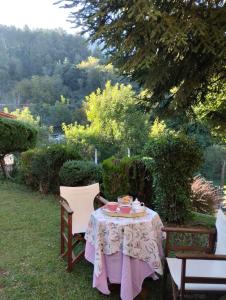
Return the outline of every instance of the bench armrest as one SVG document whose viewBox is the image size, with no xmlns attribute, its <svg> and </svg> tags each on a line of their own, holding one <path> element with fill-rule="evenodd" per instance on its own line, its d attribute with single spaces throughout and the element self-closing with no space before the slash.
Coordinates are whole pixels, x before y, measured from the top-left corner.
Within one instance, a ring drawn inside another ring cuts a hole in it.
<svg viewBox="0 0 226 300">
<path fill-rule="evenodd" d="M 161 231 L 166 232 L 165 257 L 169 256 L 170 251 L 193 251 L 191 252 L 197 251 L 201 251 L 205 253 L 213 253 L 216 236 L 216 230 L 214 229 L 190 227 L 163 227 Z M 177 233 L 184 234 L 188 233 L 193 234 L 204 234 L 208 235 L 208 244 L 206 247 L 200 246 L 190 245 L 184 246 L 186 245 L 179 245 L 171 244 L 172 238 L 171 240 L 172 234 L 173 233 Z"/>
<path fill-rule="evenodd" d="M 60 204 L 63 209 L 69 214 L 73 214 L 73 212 L 64 198 L 60 197 Z"/>
<path fill-rule="evenodd" d="M 208 260 L 226 260 L 226 255 L 209 254 L 187 254 L 183 253 L 185 254 L 176 254 L 176 258 L 181 259 L 187 259 Z"/>
<path fill-rule="evenodd" d="M 163 227 L 162 230 L 163 231 L 167 233 L 175 232 L 176 233 L 189 233 L 206 234 L 215 234 L 216 230 L 214 229 L 203 228 L 189 227 Z"/>
</svg>

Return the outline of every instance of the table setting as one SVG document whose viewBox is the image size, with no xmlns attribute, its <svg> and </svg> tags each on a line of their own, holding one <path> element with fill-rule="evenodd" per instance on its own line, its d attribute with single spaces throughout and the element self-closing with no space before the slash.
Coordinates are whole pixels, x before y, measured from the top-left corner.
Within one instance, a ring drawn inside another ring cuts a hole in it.
<svg viewBox="0 0 226 300">
<path fill-rule="evenodd" d="M 137 199 L 133 200 L 132 196 L 119 196 L 117 202 L 109 202 L 104 206 L 94 211 L 91 215 L 85 237 L 86 241 L 85 258 L 94 265 L 93 280 L 93 287 L 98 289 L 103 294 L 109 295 L 110 291 L 108 286 L 108 282 L 121 284 L 120 295 L 122 300 L 132 300 L 141 292 L 143 280 L 147 277 L 151 277 L 156 280 L 163 272 L 161 259 L 163 255 L 162 248 L 162 242 L 164 236 L 161 230 L 163 226 L 162 222 L 158 214 L 154 211 L 148 208 L 141 202 Z"/>
</svg>

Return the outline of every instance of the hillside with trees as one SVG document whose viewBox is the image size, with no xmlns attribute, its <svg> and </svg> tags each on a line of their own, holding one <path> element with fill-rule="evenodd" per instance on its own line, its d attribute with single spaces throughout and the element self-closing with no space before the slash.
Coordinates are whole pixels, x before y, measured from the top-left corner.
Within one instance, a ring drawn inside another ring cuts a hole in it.
<svg viewBox="0 0 226 300">
<path fill-rule="evenodd" d="M 41 123 L 54 126 L 59 130 L 62 122 L 68 123 L 75 121 L 82 123 L 85 121 L 81 106 L 82 100 L 89 94 L 98 88 L 103 88 L 107 80 L 114 82 L 122 80 L 114 72 L 112 65 L 105 65 L 103 55 L 96 49 L 91 50 L 85 39 L 79 35 L 73 35 L 67 33 L 61 29 L 53 30 L 45 30 L 41 29 L 31 30 L 27 27 L 20 29 L 0 25 L 0 110 L 7 106 L 10 112 L 18 108 L 29 107 L 32 113 L 39 116 Z"/>
</svg>

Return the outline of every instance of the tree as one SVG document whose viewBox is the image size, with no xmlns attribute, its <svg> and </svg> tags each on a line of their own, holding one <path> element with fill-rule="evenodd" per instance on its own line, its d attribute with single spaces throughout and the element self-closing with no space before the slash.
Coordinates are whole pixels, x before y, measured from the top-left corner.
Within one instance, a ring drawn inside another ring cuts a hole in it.
<svg viewBox="0 0 226 300">
<path fill-rule="evenodd" d="M 216 82 L 209 88 L 208 93 L 206 97 L 206 100 L 203 104 L 200 100 L 197 105 L 193 107 L 194 112 L 197 118 L 206 124 L 211 129 L 213 136 L 217 138 L 221 142 L 226 143 L 226 82 Z"/>
<path fill-rule="evenodd" d="M 63 128 L 67 139 L 78 142 L 91 144 L 100 149 L 100 148 L 108 154 L 108 157 L 118 151 L 124 152 L 124 156 L 127 152 L 127 148 L 131 148 L 133 155 L 140 152 L 148 137 L 149 127 L 149 115 L 142 112 L 139 106 L 140 99 L 133 90 L 131 85 L 117 84 L 113 85 L 108 81 L 103 90 L 98 89 L 86 97 L 85 108 L 87 119 L 90 125 L 86 126 L 76 125 L 64 125 Z M 106 152 L 107 147 L 109 151 Z"/>
<path fill-rule="evenodd" d="M 17 109 L 14 111 L 10 112 L 10 114 L 16 116 L 17 120 L 25 122 L 30 124 L 36 127 L 37 126 L 38 126 L 40 122 L 40 118 L 39 117 L 35 117 L 32 115 L 30 110 L 29 107 L 24 107 L 21 109 Z M 8 108 L 4 108 L 4 112 L 9 113 L 9 111 Z"/>
<path fill-rule="evenodd" d="M 128 0 L 95 1 L 87 0 L 60 0 L 66 8 L 78 7 L 70 14 L 77 24 L 83 27 L 83 32 L 89 32 L 91 41 L 99 41 L 115 65 L 120 68 L 121 72 L 130 76 L 151 91 L 149 102 L 150 107 L 154 106 L 157 111 L 167 110 L 171 112 L 188 110 L 200 98 L 205 101 L 209 86 L 216 80 L 220 81 L 225 79 L 226 39 L 225 33 L 226 29 L 226 2 L 222 0 L 176 0 L 172 1 L 152 0 L 138 0 L 134 1 Z M 177 87 L 177 93 L 171 93 L 172 87 Z"/>
<path fill-rule="evenodd" d="M 5 176 L 7 175 L 4 166 L 4 159 L 5 155 L 14 152 L 21 152 L 26 150 L 35 146 L 36 142 L 37 133 L 36 129 L 29 125 L 17 120 L 4 118 L 0 118 L 0 137 L 1 135 L 0 144 L 0 164 L 2 169 Z"/>
<path fill-rule="evenodd" d="M 34 76 L 30 79 L 24 79 L 17 84 L 15 89 L 15 93 L 22 103 L 28 104 L 29 103 L 47 103 L 54 104 L 58 99 L 59 101 L 62 94 L 67 95 L 68 91 L 66 86 L 63 85 L 62 79 L 58 76 L 45 76 Z"/>
</svg>

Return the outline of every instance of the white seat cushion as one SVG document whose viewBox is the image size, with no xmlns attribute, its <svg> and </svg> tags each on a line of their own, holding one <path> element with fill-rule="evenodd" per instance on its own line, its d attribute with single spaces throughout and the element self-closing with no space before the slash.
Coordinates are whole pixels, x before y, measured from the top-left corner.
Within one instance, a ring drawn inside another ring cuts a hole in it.
<svg viewBox="0 0 226 300">
<path fill-rule="evenodd" d="M 217 277 L 222 278 L 226 278 L 226 261 L 199 260 L 187 260 L 186 265 L 186 276 L 199 277 L 211 277 L 215 278 Z M 170 273 L 179 290 L 181 286 L 181 268 L 182 260 L 175 258 L 167 258 L 168 268 L 169 266 Z M 198 283 L 200 284 L 192 283 L 185 283 L 185 290 L 204 291 L 226 291 L 226 284 L 206 284 Z"/>
<path fill-rule="evenodd" d="M 216 249 L 215 254 L 222 254 L 226 255 L 226 217 L 221 209 L 220 208 L 217 214 L 216 224 L 217 232 L 217 245 Z"/>
</svg>

